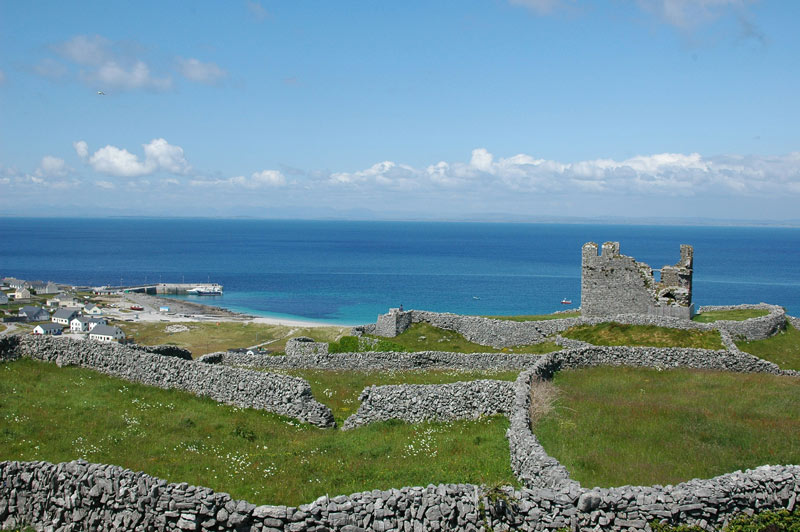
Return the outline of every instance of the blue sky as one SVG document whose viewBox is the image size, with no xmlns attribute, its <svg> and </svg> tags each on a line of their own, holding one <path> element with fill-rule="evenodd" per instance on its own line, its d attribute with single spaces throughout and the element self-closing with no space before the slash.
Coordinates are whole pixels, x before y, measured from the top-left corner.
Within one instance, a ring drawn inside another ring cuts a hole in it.
<svg viewBox="0 0 800 532">
<path fill-rule="evenodd" d="M 800 220 L 800 67 L 800 2 L 755 0 L 462 0 L 429 2 L 20 2 L 0 1 L 0 215 L 160 215 L 514 220 L 554 217 L 641 217 Z"/>
</svg>

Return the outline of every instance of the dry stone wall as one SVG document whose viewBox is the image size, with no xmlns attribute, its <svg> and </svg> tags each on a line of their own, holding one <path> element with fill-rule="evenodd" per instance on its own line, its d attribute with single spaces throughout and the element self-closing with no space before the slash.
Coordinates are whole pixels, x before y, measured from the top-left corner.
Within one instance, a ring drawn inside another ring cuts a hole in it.
<svg viewBox="0 0 800 532">
<path fill-rule="evenodd" d="M 376 352 L 334 353 L 322 355 L 283 355 L 267 356 L 228 352 L 214 353 L 200 357 L 198 361 L 212 364 L 219 363 L 226 365 L 270 369 L 316 369 L 361 371 L 384 370 L 414 370 L 436 368 L 462 370 L 487 370 L 524 369 L 529 367 L 542 355 L 526 354 L 492 353 L 479 353 L 469 354 L 435 351 L 411 352 Z"/>
<path fill-rule="evenodd" d="M 448 421 L 460 419 L 475 419 L 485 415 L 504 414 L 510 413 L 513 401 L 513 382 L 481 379 L 482 380 L 435 385 L 395 385 L 371 386 L 364 389 L 359 398 L 361 403 L 359 409 L 344 422 L 343 429 L 347 430 L 375 422 L 398 419 L 411 423 L 427 421 Z"/>
<path fill-rule="evenodd" d="M 11 342 L 17 344 L 0 350 L 0 355 L 7 359 L 17 358 L 21 356 L 56 363 L 61 366 L 72 365 L 93 369 L 102 373 L 134 382 L 166 389 L 178 389 L 226 403 L 243 407 L 260 409 L 287 416 L 321 427 L 334 427 L 333 416 L 329 408 L 314 400 L 308 383 L 300 378 L 230 367 L 209 365 L 177 358 L 151 354 L 116 343 L 106 343 L 28 335 L 14 338 Z"/>
<path fill-rule="evenodd" d="M 763 303 L 753 305 L 721 306 L 711 306 L 701 307 L 700 311 L 740 309 L 764 309 L 770 312 L 766 316 L 740 321 L 723 320 L 711 323 L 700 323 L 684 319 L 653 315 L 637 314 L 621 314 L 613 316 L 588 318 L 583 317 L 521 322 L 445 313 L 411 310 L 412 323 L 425 322 L 442 329 L 455 331 L 474 343 L 498 348 L 539 343 L 576 325 L 595 325 L 612 321 L 625 324 L 638 325 L 649 325 L 687 330 L 725 330 L 735 337 L 750 340 L 757 340 L 767 338 L 785 328 L 786 314 L 782 307 Z M 358 330 L 366 330 L 366 326 L 361 326 Z"/>
<path fill-rule="evenodd" d="M 349 496 L 323 497 L 298 507 L 255 505 L 206 488 L 173 483 L 115 466 L 92 464 L 80 460 L 56 465 L 46 462 L 0 462 L 0 525 L 7 529 L 30 525 L 56 532 L 87 530 L 137 531 L 141 530 L 274 532 L 285 531 L 366 531 L 489 530 L 551 531 L 564 527 L 580 531 L 645 530 L 647 523 L 655 520 L 720 528 L 736 514 L 782 508 L 793 510 L 800 495 L 800 466 L 767 466 L 704 480 L 694 480 L 673 486 L 631 487 L 586 490 L 578 487 L 523 489 L 504 488 L 495 496 L 489 496 L 481 487 L 468 484 L 448 484 L 360 492 Z"/>
</svg>

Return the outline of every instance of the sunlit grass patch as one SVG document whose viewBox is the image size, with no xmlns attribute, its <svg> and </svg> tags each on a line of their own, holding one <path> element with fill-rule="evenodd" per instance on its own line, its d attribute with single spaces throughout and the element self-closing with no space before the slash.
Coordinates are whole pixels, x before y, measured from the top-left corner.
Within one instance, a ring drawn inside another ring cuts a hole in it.
<svg viewBox="0 0 800 532">
<path fill-rule="evenodd" d="M 206 486 L 258 504 L 300 504 L 325 494 L 336 495 L 365 490 L 449 482 L 495 482 L 516 484 L 509 465 L 508 445 L 504 435 L 509 423 L 505 417 L 497 416 L 474 421 L 416 424 L 397 422 L 378 423 L 350 431 L 321 429 L 259 410 L 236 408 L 176 390 L 165 390 L 135 384 L 87 370 L 22 359 L 0 365 L 0 460 L 42 460 L 58 462 L 84 458 L 93 462 L 115 464 L 175 482 Z"/>
<path fill-rule="evenodd" d="M 719 310 L 703 312 L 694 316 L 691 320 L 702 323 L 709 323 L 722 320 L 735 321 L 743 321 L 752 318 L 760 317 L 768 315 L 769 311 L 765 309 L 735 309 L 733 310 Z"/>
<path fill-rule="evenodd" d="M 478 353 L 501 352 L 539 354 L 560 350 L 561 346 L 549 341 L 538 344 L 515 346 L 499 349 L 482 345 L 469 341 L 460 333 L 435 327 L 427 323 L 414 323 L 404 332 L 388 340 L 404 347 L 409 351 L 426 351 L 430 350 L 467 353 Z"/>
<path fill-rule="evenodd" d="M 711 349 L 724 349 L 719 332 L 715 330 L 711 331 L 673 329 L 664 327 L 622 324 L 614 322 L 608 322 L 595 325 L 580 325 L 572 327 L 561 333 L 564 337 L 587 342 L 594 345 L 621 346 L 681 347 Z"/>
<path fill-rule="evenodd" d="M 791 369 L 800 371 L 800 332 L 787 322 L 786 329 L 771 337 L 766 339 L 753 341 L 743 341 L 735 343 L 741 350 L 775 363 L 783 369 Z"/>
<path fill-rule="evenodd" d="M 124 322 L 118 323 L 128 337 L 132 337 L 134 341 L 142 345 L 173 344 L 190 350 L 195 358 L 206 353 L 236 348 L 241 348 L 263 343 L 270 342 L 266 347 L 276 351 L 282 351 L 289 338 L 299 336 L 309 336 L 319 341 L 331 341 L 339 337 L 346 329 L 341 327 L 320 327 L 304 328 L 243 322 Z M 167 332 L 167 326 L 179 324 L 189 329 L 181 332 Z"/>
<path fill-rule="evenodd" d="M 550 314 L 528 315 L 504 316 L 483 316 L 487 318 L 502 320 L 522 322 L 533 321 L 549 320 L 580 317 L 580 311 L 572 311 L 570 312 L 556 313 Z"/>
<path fill-rule="evenodd" d="M 561 391 L 555 409 L 533 428 L 547 452 L 562 462 L 573 477 L 587 487 L 598 486 L 673 484 L 697 477 L 704 478 L 766 464 L 800 464 L 800 404 L 797 400 L 800 389 L 800 379 L 760 374 L 745 374 L 690 370 L 659 371 L 650 369 L 615 367 L 601 367 L 557 373 L 554 382 Z"/>
</svg>

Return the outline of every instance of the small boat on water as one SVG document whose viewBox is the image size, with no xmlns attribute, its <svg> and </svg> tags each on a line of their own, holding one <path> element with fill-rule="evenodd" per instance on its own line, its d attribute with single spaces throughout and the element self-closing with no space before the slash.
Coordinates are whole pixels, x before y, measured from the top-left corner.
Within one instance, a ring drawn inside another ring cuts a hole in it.
<svg viewBox="0 0 800 532">
<path fill-rule="evenodd" d="M 561 300 L 561 304 L 566 305 L 571 305 L 572 303 L 572 301 L 565 298 Z"/>
<path fill-rule="evenodd" d="M 192 288 L 187 290 L 187 293 L 192 295 L 211 296 L 217 296 L 222 295 L 223 291 L 223 286 L 215 283 L 213 284 L 208 284 L 198 285 Z"/>
</svg>

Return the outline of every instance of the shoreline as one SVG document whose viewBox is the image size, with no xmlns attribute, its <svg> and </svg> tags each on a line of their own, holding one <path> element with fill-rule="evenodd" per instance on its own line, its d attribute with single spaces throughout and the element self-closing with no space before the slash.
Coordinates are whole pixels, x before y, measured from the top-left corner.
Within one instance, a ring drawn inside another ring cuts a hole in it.
<svg viewBox="0 0 800 532">
<path fill-rule="evenodd" d="M 271 325 L 279 325 L 308 328 L 317 327 L 351 327 L 351 325 L 318 322 L 311 320 L 284 318 L 275 318 L 245 313 L 206 304 L 174 298 L 138 293 L 126 293 L 108 297 L 120 301 L 124 301 L 144 307 L 144 311 L 136 311 L 136 321 L 193 321 L 197 322 L 210 321 L 251 323 Z M 167 306 L 171 309 L 167 312 L 162 312 L 158 310 L 161 306 Z"/>
</svg>

